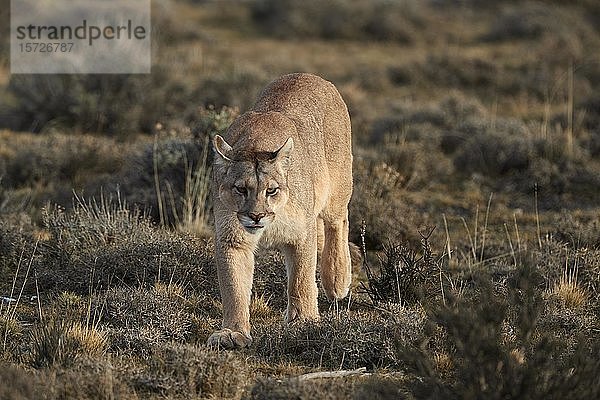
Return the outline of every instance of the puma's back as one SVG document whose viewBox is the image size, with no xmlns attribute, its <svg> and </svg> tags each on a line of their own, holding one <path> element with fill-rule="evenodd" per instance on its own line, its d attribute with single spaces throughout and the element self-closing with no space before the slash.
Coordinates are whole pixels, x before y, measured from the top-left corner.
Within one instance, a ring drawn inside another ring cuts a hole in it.
<svg viewBox="0 0 600 400">
<path fill-rule="evenodd" d="M 217 135 L 214 140 L 215 156 L 213 180 L 213 194 L 216 236 L 216 259 L 224 311 L 223 329 L 212 335 L 208 342 L 231 347 L 249 345 L 249 299 L 254 263 L 254 251 L 260 243 L 278 247 L 285 255 L 288 274 L 288 303 L 287 320 L 314 318 L 318 316 L 315 276 L 318 251 L 321 255 L 321 278 L 326 295 L 331 299 L 343 298 L 348 292 L 351 276 L 348 242 L 348 204 L 352 191 L 351 127 L 347 107 L 333 84 L 315 75 L 299 73 L 282 76 L 264 89 L 251 109 L 236 119 L 222 137 Z"/>
<path fill-rule="evenodd" d="M 240 117 L 231 127 L 224 137 L 241 159 L 256 154 L 273 152 L 280 148 L 289 137 L 293 138 L 294 150 L 291 155 L 288 173 L 289 185 L 295 189 L 290 195 L 290 201 L 301 201 L 301 205 L 312 211 L 321 210 L 328 194 L 343 194 L 347 204 L 352 188 L 352 163 L 350 121 L 346 105 L 334 85 L 318 76 L 302 73 L 283 76 L 269 84 L 262 92 L 252 109 Z"/>
</svg>

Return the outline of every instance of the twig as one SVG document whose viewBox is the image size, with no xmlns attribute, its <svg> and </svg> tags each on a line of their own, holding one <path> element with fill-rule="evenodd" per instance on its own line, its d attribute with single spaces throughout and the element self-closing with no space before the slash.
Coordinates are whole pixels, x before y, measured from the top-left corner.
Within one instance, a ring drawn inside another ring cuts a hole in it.
<svg viewBox="0 0 600 400">
<path fill-rule="evenodd" d="M 538 207 L 538 186 L 536 182 L 534 186 L 535 207 L 536 222 L 537 234 L 538 243 L 540 250 L 542 247 L 541 234 Z"/>
<path fill-rule="evenodd" d="M 350 376 L 357 375 L 371 375 L 366 372 L 366 367 L 362 367 L 354 370 L 326 371 L 309 373 L 301 375 L 296 378 L 300 381 L 304 381 L 313 379 L 330 378 L 337 378 Z"/>
<path fill-rule="evenodd" d="M 480 254 L 480 262 L 484 261 L 483 260 L 485 244 L 487 228 L 488 224 L 488 220 L 490 207 L 493 195 L 493 191 L 489 197 L 487 206 L 486 210 L 484 226 L 482 234 L 482 246 Z"/>
</svg>

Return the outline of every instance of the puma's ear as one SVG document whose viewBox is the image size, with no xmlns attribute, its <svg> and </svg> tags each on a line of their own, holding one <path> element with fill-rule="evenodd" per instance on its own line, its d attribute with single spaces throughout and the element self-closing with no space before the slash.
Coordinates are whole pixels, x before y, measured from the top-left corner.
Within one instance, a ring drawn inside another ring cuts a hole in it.
<svg viewBox="0 0 600 400">
<path fill-rule="evenodd" d="M 293 152 L 294 145 L 292 137 L 289 137 L 283 145 L 283 146 L 278 149 L 274 154 L 273 160 L 281 163 L 284 168 L 286 168 L 289 166 L 292 150 Z"/>
<path fill-rule="evenodd" d="M 215 152 L 215 160 L 214 160 L 216 164 L 221 165 L 228 163 L 232 161 L 227 155 L 233 148 L 219 135 L 215 135 L 213 141 L 213 145 Z"/>
</svg>

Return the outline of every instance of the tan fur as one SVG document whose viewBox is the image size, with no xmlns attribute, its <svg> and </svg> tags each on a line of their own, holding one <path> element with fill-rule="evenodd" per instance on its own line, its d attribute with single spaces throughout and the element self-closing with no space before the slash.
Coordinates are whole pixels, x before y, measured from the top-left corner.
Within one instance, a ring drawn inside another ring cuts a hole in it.
<svg viewBox="0 0 600 400">
<path fill-rule="evenodd" d="M 273 246 L 281 250 L 285 257 L 288 280 L 288 295 L 287 322 L 318 318 L 316 274 L 317 252 L 321 252 L 321 275 L 323 287 L 328 299 L 340 299 L 346 296 L 351 282 L 351 267 L 348 243 L 348 204 L 352 191 L 351 127 L 347 108 L 336 88 L 329 82 L 311 74 L 290 74 L 273 81 L 263 91 L 252 109 L 236 119 L 223 137 L 216 136 L 214 141 L 215 155 L 213 179 L 213 194 L 216 235 L 216 261 L 224 314 L 222 329 L 212 334 L 208 341 L 210 345 L 229 348 L 246 346 L 251 343 L 249 311 L 254 265 L 254 253 L 258 245 Z"/>
</svg>

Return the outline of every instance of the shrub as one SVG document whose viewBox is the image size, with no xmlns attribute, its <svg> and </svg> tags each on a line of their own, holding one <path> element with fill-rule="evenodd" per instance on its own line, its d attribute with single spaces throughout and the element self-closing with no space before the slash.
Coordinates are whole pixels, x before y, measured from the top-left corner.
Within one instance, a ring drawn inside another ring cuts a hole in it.
<svg viewBox="0 0 600 400">
<path fill-rule="evenodd" d="M 268 362 L 286 361 L 305 366 L 332 369 L 355 369 L 360 367 L 373 368 L 398 367 L 403 365 L 404 361 L 395 351 L 395 342 L 416 340 L 420 337 L 424 316 L 420 308 L 403 308 L 397 307 L 388 313 L 377 315 L 377 313 L 355 312 L 346 315 L 342 313 L 338 316 L 330 314 L 323 315 L 319 322 L 308 322 L 287 327 L 276 324 L 255 327 L 253 335 L 255 340 L 253 345 L 258 356 Z"/>
<path fill-rule="evenodd" d="M 416 31 L 422 23 L 422 15 L 417 4 L 410 2 L 390 2 L 378 0 L 372 4 L 367 5 L 355 0 L 347 1 L 334 0 L 320 1 L 306 1 L 288 0 L 284 1 L 262 0 L 252 4 L 252 17 L 255 23 L 266 33 L 283 38 L 313 38 L 367 40 L 388 40 L 403 43 L 410 43 L 417 39 Z"/>
<path fill-rule="evenodd" d="M 555 84 L 555 74 L 549 65 L 538 66 L 527 63 L 520 65 L 504 65 L 480 58 L 447 53 L 428 55 L 424 62 L 416 62 L 406 68 L 413 71 L 413 83 L 436 90 L 442 87 L 457 89 L 475 94 L 482 98 L 499 95 L 506 96 L 515 96 L 524 93 L 541 101 L 546 100 L 548 89 Z"/>
<path fill-rule="evenodd" d="M 368 248 L 377 248 L 387 240 L 403 240 L 418 242 L 416 235 L 416 228 L 421 221 L 414 208 L 409 205 L 401 190 L 407 179 L 403 174 L 385 163 L 372 161 L 368 162 L 362 160 L 355 163 L 353 172 L 354 176 L 354 185 L 353 196 L 349 206 L 350 238 L 355 243 L 361 243 L 361 228 L 364 222 L 367 227 L 365 238 Z"/>
<path fill-rule="evenodd" d="M 384 255 L 380 259 L 380 266 L 377 272 L 372 269 L 367 262 L 363 263 L 369 285 L 362 285 L 364 290 L 369 296 L 373 303 L 395 303 L 406 305 L 431 302 L 436 296 L 437 291 L 436 278 L 440 268 L 434 261 L 429 241 L 432 231 L 427 234 L 421 234 L 421 239 L 423 255 L 419 257 L 415 251 L 402 244 L 391 244 L 384 247 Z"/>
<path fill-rule="evenodd" d="M 62 134 L 50 134 L 38 137 L 24 137 L 14 143 L 7 142 L 7 150 L 11 152 L 5 160 L 3 183 L 7 188 L 18 189 L 39 186 L 50 186 L 62 183 L 70 185 L 69 190 L 76 188 L 82 189 L 89 186 L 90 175 L 97 179 L 116 173 L 123 164 L 124 154 L 114 151 L 114 142 L 91 136 L 73 136 Z"/>
<path fill-rule="evenodd" d="M 183 230 L 193 231 L 207 236 L 211 206 L 209 198 L 211 166 L 212 162 L 211 147 L 207 133 L 197 133 L 198 139 L 194 141 L 187 131 L 185 134 L 157 136 L 153 144 L 147 144 L 140 153 L 131 158 L 122 176 L 124 183 L 123 190 L 128 199 L 136 206 L 146 209 L 155 221 L 163 225 L 179 227 Z M 222 118 L 221 114 L 216 114 L 213 123 L 223 124 L 216 118 Z M 212 129 L 209 124 L 210 120 L 204 120 L 207 129 Z"/>
<path fill-rule="evenodd" d="M 212 156 L 212 145 L 210 141 L 215 134 L 223 134 L 238 114 L 237 109 L 225 106 L 219 109 L 210 106 L 193 109 L 183 116 L 184 126 L 177 123 L 160 123 L 155 126 L 156 135 L 153 143 L 146 142 L 141 145 L 141 149 L 130 157 L 118 178 L 120 186 L 130 202 L 139 207 L 145 209 L 152 218 L 163 225 L 167 225 L 205 237 L 210 235 L 210 218 L 212 205 L 209 199 Z"/>
<path fill-rule="evenodd" d="M 118 287 L 110 289 L 96 300 L 95 309 L 99 312 L 102 323 L 110 326 L 109 335 L 111 342 L 111 348 L 120 352 L 129 352 L 133 351 L 138 354 L 148 354 L 152 348 L 157 347 L 171 341 L 184 341 L 190 338 L 194 332 L 193 316 L 187 309 L 189 305 L 181 294 L 165 292 L 158 287 L 151 289 Z"/>
<path fill-rule="evenodd" d="M 83 356 L 75 360 L 69 368 L 59 368 L 44 370 L 38 373 L 34 382 L 38 393 L 36 398 L 59 399 L 73 398 L 82 399 L 138 399 L 139 397 L 132 388 L 128 386 L 117 365 L 113 365 L 110 361 L 103 358 Z M 113 362 L 120 362 L 119 358 L 115 357 Z"/>
<path fill-rule="evenodd" d="M 454 160 L 454 164 L 457 170 L 468 173 L 483 173 L 484 175 L 493 176 L 504 175 L 511 172 L 524 172 L 529 166 L 530 162 L 530 155 L 527 141 L 521 138 L 515 137 L 507 137 L 503 135 L 493 134 L 482 136 L 474 136 L 469 139 L 460 147 L 459 151 Z"/>
<path fill-rule="evenodd" d="M 568 243 L 572 248 L 595 249 L 600 249 L 600 216 L 596 217 L 581 218 L 570 214 L 564 211 L 554 226 L 554 236 L 557 241 Z"/>
<path fill-rule="evenodd" d="M 93 201 L 86 203 L 79 199 L 71 213 L 58 208 L 46 211 L 44 223 L 50 234 L 50 239 L 44 242 L 41 248 L 41 256 L 36 261 L 40 289 L 66 290 L 81 294 L 89 293 L 91 289 L 101 288 L 105 291 L 115 279 L 121 283 L 144 286 L 155 283 L 159 279 L 181 283 L 189 282 L 199 287 L 205 285 L 208 270 L 212 269 L 212 256 L 208 244 L 187 234 L 180 234 L 159 229 L 145 216 L 139 212 L 130 210 L 124 201 L 104 198 L 97 202 Z M 206 288 L 210 294 L 216 290 L 209 285 Z"/>
<path fill-rule="evenodd" d="M 176 110 L 180 113 L 186 97 L 181 95 L 184 88 L 170 81 L 166 72 L 156 67 L 151 75 L 12 75 L 8 85 L 8 94 L 14 101 L 5 105 L 13 121 L 10 126 L 0 126 L 15 130 L 39 132 L 65 128 L 82 132 L 100 132 L 122 137 L 141 132 L 150 132 L 155 123 Z M 164 101 L 168 98 L 180 101 Z M 165 108 L 165 103 L 172 109 Z"/>
<path fill-rule="evenodd" d="M 307 400 L 313 399 L 334 400 L 338 400 L 355 398 L 356 389 L 359 384 L 351 378 L 340 378 L 320 380 L 316 379 L 305 381 L 293 378 L 284 380 L 268 378 L 259 378 L 249 391 L 243 398 L 246 400 L 284 400 L 288 399 Z"/>
<path fill-rule="evenodd" d="M 208 107 L 212 105 L 218 108 L 225 106 L 234 107 L 243 111 L 253 105 L 260 91 L 270 80 L 270 77 L 266 75 L 264 71 L 251 68 L 243 69 L 232 67 L 230 68 L 224 68 L 217 73 L 208 75 L 201 83 L 197 89 L 192 93 L 192 97 L 196 102 L 201 101 L 204 106 Z"/>
<path fill-rule="evenodd" d="M 600 391 L 600 387 L 592 371 L 600 365 L 591 355 L 598 346 L 597 340 L 580 340 L 575 348 L 565 349 L 561 341 L 554 338 L 545 326 L 539 324 L 542 304 L 536 291 L 536 277 L 522 270 L 516 286 L 511 289 L 513 294 L 504 299 L 495 296 L 484 285 L 480 287 L 480 293 L 471 300 L 453 305 L 435 312 L 433 318 L 447 333 L 447 344 L 454 368 L 449 378 L 444 378 L 434 367 L 433 354 L 422 350 L 409 351 L 404 355 L 423 378 L 413 381 L 413 392 L 417 398 L 448 398 L 452 399 L 499 398 L 531 398 L 572 396 L 576 392 L 579 399 L 596 396 Z M 516 340 L 503 341 L 503 325 L 510 314 L 517 315 L 514 325 Z M 524 352 L 521 356 L 511 348 L 516 345 Z"/>
<path fill-rule="evenodd" d="M 500 16 L 496 19 L 482 39 L 488 41 L 502 41 L 518 39 L 524 40 L 537 39 L 548 29 L 549 16 L 546 7 L 529 7 L 514 9 L 507 9 L 503 10 Z"/>
<path fill-rule="evenodd" d="M 216 352 L 205 347 L 199 347 L 188 345 L 171 344 L 154 349 L 146 369 L 136 375 L 132 382 L 138 391 L 149 393 L 156 393 L 162 396 L 172 398 L 238 398 L 247 383 L 249 371 L 246 362 L 234 352 Z"/>
<path fill-rule="evenodd" d="M 195 141 L 203 143 L 207 137 L 213 138 L 216 134 L 223 135 L 237 116 L 238 116 L 239 110 L 234 107 L 224 106 L 219 109 L 215 108 L 213 104 L 207 107 L 198 109 L 194 114 L 189 117 L 190 120 L 191 130 Z"/>
<path fill-rule="evenodd" d="M 3 383 L 0 387 L 0 399 L 13 400 L 34 400 L 39 395 L 32 384 L 32 380 L 34 380 L 33 374 L 17 366 L 6 363 L 0 363 L 0 379 Z"/>
</svg>

